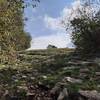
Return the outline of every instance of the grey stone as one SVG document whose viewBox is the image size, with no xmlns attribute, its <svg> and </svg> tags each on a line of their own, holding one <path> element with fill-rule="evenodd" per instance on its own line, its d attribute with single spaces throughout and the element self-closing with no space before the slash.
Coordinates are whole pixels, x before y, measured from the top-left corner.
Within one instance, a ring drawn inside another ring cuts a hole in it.
<svg viewBox="0 0 100 100">
<path fill-rule="evenodd" d="M 57 99 L 58 100 L 62 100 L 66 99 L 67 100 L 68 98 L 68 92 L 66 88 L 64 88 L 62 92 L 61 91 Z"/>
<path fill-rule="evenodd" d="M 33 93 L 27 93 L 27 100 L 34 100 L 35 94 Z"/>
<path fill-rule="evenodd" d="M 64 99 L 64 95 L 63 92 L 60 92 L 60 94 L 57 99 L 58 100 L 63 100 Z"/>
<path fill-rule="evenodd" d="M 88 73 L 89 71 L 89 69 L 87 68 L 83 68 L 85 69 L 80 69 L 80 73 Z"/>
<path fill-rule="evenodd" d="M 86 91 L 80 90 L 79 92 L 81 95 L 86 97 L 90 100 L 100 100 L 100 92 L 99 94 L 96 90 L 92 91 Z"/>
<path fill-rule="evenodd" d="M 77 79 L 69 77 L 66 77 L 63 79 L 71 83 L 76 83 L 81 84 L 82 82 L 82 80 L 81 79 Z"/>
<path fill-rule="evenodd" d="M 100 72 L 95 72 L 96 76 L 100 76 Z"/>
</svg>

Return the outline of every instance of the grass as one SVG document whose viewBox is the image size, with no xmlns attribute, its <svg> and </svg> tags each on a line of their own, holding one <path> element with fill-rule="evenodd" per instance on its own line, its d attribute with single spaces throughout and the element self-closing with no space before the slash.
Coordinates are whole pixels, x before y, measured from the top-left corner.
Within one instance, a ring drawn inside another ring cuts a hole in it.
<svg viewBox="0 0 100 100">
<path fill-rule="evenodd" d="M 67 76 L 69 77 L 78 78 L 82 79 L 84 81 L 83 83 L 79 85 L 80 84 L 72 84 L 68 83 L 68 86 L 69 90 L 76 91 L 77 91 L 81 88 L 82 89 L 87 89 L 91 90 L 94 89 L 98 90 L 97 85 L 98 83 L 99 85 L 99 80 L 95 81 L 95 73 L 96 71 L 100 71 L 100 67 L 98 65 L 96 66 L 90 66 L 84 65 L 84 66 L 80 64 L 79 65 L 71 64 L 71 65 L 67 62 L 72 61 L 76 62 L 75 61 L 78 56 L 78 55 L 73 53 L 74 51 L 74 49 L 62 48 L 64 49 L 52 49 L 42 50 L 38 50 L 22 51 L 18 52 L 18 58 L 15 64 L 7 65 L 9 64 L 0 64 L 0 84 L 6 86 L 7 84 L 10 88 L 12 84 L 13 85 L 17 86 L 29 83 L 34 84 L 34 83 L 36 84 L 40 82 L 41 83 L 45 85 L 50 85 L 48 86 L 52 87 L 58 82 L 62 81 L 63 78 Z M 87 77 L 80 77 L 80 69 L 82 68 L 87 68 L 90 70 L 89 73 L 86 73 Z M 81 61 L 84 61 L 82 60 L 84 59 L 80 58 Z M 92 81 L 89 79 L 93 79 Z M 5 74 L 6 72 L 6 76 Z M 15 79 L 12 79 L 13 78 Z"/>
</svg>

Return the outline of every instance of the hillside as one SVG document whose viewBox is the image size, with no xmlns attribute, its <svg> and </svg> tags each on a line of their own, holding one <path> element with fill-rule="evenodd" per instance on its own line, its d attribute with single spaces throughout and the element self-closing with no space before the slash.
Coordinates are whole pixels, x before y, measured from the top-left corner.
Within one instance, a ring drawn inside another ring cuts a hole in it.
<svg viewBox="0 0 100 100">
<path fill-rule="evenodd" d="M 78 53 L 74 53 L 74 49 L 49 49 L 45 50 L 40 50 L 22 51 L 18 52 L 18 55 L 17 60 L 15 64 L 10 64 L 4 63 L 6 64 L 0 64 L 0 100 L 89 100 L 100 100 L 100 58 L 88 59 L 80 57 Z"/>
</svg>

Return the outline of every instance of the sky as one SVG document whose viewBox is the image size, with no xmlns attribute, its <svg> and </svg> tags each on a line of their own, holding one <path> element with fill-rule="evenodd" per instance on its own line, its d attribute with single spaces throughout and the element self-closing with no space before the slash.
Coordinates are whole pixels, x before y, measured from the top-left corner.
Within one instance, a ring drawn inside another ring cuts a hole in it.
<svg viewBox="0 0 100 100">
<path fill-rule="evenodd" d="M 25 23 L 25 31 L 29 32 L 32 37 L 31 46 L 29 49 L 46 49 L 49 44 L 57 46 L 59 48 L 64 48 L 68 47 L 70 48 L 74 47 L 71 41 L 71 36 L 70 31 L 65 32 L 67 31 L 65 29 L 62 24 L 61 26 L 61 22 L 64 18 L 65 19 L 67 23 L 67 21 L 70 17 L 72 8 L 75 9 L 79 6 L 80 2 L 79 1 L 81 0 L 41 0 L 41 1 L 35 9 L 34 7 L 34 9 L 30 7 L 26 8 L 25 9 L 24 16 L 28 18 L 28 19 Z M 74 13 L 73 17 L 75 15 Z"/>
</svg>

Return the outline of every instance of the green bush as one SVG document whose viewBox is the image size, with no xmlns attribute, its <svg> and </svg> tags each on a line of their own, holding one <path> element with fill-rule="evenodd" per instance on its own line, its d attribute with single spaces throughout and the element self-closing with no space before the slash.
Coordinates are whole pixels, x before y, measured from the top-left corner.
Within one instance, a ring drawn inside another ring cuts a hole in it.
<svg viewBox="0 0 100 100">
<path fill-rule="evenodd" d="M 100 11 L 94 14 L 94 16 L 91 16 L 85 13 L 84 12 L 83 10 L 80 15 L 80 17 L 74 18 L 71 22 L 71 26 L 73 27 L 72 38 L 73 43 L 77 46 L 75 47 L 84 54 L 97 53 L 99 53 L 100 51 Z"/>
</svg>

